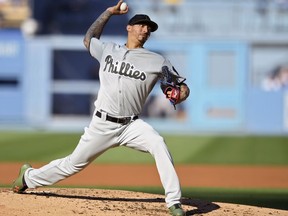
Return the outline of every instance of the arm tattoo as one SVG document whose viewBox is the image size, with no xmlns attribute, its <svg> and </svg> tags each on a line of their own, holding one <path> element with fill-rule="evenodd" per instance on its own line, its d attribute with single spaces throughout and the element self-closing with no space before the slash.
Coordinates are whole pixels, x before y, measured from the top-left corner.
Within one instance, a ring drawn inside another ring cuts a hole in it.
<svg viewBox="0 0 288 216">
<path fill-rule="evenodd" d="M 87 31 L 87 32 L 84 38 L 84 44 L 87 49 L 89 49 L 90 45 L 90 40 L 91 42 L 92 37 L 95 37 L 99 39 L 101 35 L 105 25 L 111 16 L 112 14 L 107 10 L 103 12 L 90 27 Z"/>
</svg>

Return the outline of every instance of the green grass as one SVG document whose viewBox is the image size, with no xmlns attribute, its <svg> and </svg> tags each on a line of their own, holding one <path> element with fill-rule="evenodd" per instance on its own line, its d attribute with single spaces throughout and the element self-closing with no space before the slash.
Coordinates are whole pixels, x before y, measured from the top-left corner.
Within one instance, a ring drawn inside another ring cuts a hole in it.
<svg viewBox="0 0 288 216">
<path fill-rule="evenodd" d="M 163 135 L 176 163 L 181 164 L 228 164 L 251 165 L 288 165 L 288 137 L 284 136 L 193 136 L 183 135 L 181 136 Z M 19 132 L 0 132 L 0 161 L 5 162 L 12 161 L 20 161 L 45 162 L 65 156 L 71 153 L 77 144 L 81 134 L 77 133 Z M 154 163 L 152 156 L 150 154 L 146 154 L 124 147 L 110 149 L 94 162 L 101 163 L 131 163 L 135 164 L 148 163 Z"/>
<path fill-rule="evenodd" d="M 62 157 L 71 152 L 76 145 L 77 141 L 80 137 L 79 134 L 42 133 L 37 133 L 25 132 L 15 133 L 12 132 L 8 133 L 0 133 L 0 149 L 1 147 L 0 156 L 0 161 L 50 161 L 51 159 L 55 159 L 59 157 Z"/>
<path fill-rule="evenodd" d="M 179 161 L 181 163 L 190 163 L 213 164 L 238 164 L 255 165 L 259 164 L 280 165 L 288 165 L 288 137 L 272 137 L 250 136 L 219 136 L 217 137 L 213 136 L 211 137 L 198 137 L 190 139 L 190 143 L 187 142 L 187 146 L 189 143 L 191 146 L 196 145 L 196 147 L 187 150 L 190 154 L 187 153 L 186 157 Z M 177 156 L 177 153 L 174 155 Z"/>
</svg>

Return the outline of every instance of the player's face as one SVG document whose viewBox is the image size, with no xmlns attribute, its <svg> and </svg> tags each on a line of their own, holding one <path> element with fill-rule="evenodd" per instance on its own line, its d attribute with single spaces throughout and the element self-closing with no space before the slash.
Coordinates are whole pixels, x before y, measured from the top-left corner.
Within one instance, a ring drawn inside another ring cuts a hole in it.
<svg viewBox="0 0 288 216">
<path fill-rule="evenodd" d="M 147 40 L 149 37 L 151 33 L 151 27 L 145 24 L 136 24 L 132 26 L 129 26 L 128 30 L 130 37 L 131 37 L 139 41 L 139 43 L 144 44 Z"/>
</svg>

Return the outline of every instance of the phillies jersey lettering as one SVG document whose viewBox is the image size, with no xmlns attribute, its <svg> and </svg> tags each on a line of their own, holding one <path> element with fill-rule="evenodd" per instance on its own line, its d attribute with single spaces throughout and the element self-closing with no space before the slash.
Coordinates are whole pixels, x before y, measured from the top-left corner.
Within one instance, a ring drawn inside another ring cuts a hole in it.
<svg viewBox="0 0 288 216">
<path fill-rule="evenodd" d="M 129 63 L 125 62 L 122 62 L 119 67 L 119 63 L 117 60 L 114 64 L 113 61 L 114 61 L 112 56 L 110 55 L 109 55 L 105 58 L 105 62 L 106 62 L 104 69 L 102 70 L 105 71 L 117 74 L 136 79 L 141 79 L 139 80 L 143 81 L 146 79 L 146 75 L 145 72 L 141 72 L 138 70 L 134 70 L 134 66 Z"/>
</svg>

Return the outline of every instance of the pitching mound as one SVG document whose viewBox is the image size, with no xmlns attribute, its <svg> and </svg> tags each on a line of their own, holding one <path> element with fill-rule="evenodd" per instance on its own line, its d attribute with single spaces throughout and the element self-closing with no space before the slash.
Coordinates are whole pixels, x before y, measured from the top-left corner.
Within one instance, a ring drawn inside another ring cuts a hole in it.
<svg viewBox="0 0 288 216">
<path fill-rule="evenodd" d="M 74 215 L 97 216 L 122 216 L 126 215 L 157 216 L 167 216 L 169 214 L 164 201 L 164 196 L 145 193 L 116 190 L 81 189 L 69 189 L 41 188 L 43 189 L 31 190 L 24 194 L 15 194 L 9 189 L 0 189 L 0 209 L 1 215 L 10 216 L 20 215 L 25 216 L 47 215 L 52 216 Z M 288 215 L 288 211 L 279 210 L 264 208 L 233 204 L 219 203 L 213 203 L 195 199 L 183 198 L 183 208 L 187 211 L 187 215 L 236 216 L 243 215 L 247 216 L 251 215 L 256 216 L 283 216 Z"/>
</svg>

